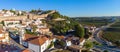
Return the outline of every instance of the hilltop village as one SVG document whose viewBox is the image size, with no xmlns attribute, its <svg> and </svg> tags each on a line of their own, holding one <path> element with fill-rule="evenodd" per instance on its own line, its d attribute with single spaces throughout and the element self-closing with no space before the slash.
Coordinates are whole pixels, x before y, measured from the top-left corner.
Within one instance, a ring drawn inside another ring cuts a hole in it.
<svg viewBox="0 0 120 52">
<path fill-rule="evenodd" d="M 12 10 L 0 10 L 0 52 L 55 52 L 59 51 L 64 52 L 76 52 L 91 51 L 95 51 L 91 49 L 93 43 L 89 41 L 93 40 L 92 39 L 92 33 L 95 31 L 96 27 L 94 26 L 86 26 L 84 27 L 80 24 L 66 16 L 60 15 L 58 11 L 53 10 L 47 11 L 32 10 L 32 11 L 28 13 L 27 12 Z"/>
</svg>

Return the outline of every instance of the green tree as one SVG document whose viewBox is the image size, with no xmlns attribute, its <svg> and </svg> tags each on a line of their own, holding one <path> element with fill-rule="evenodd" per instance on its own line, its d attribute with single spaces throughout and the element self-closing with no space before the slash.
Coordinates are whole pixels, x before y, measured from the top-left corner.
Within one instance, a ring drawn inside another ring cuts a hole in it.
<svg viewBox="0 0 120 52">
<path fill-rule="evenodd" d="M 29 31 L 30 30 L 26 30 L 26 34 L 37 35 L 38 35 L 38 33 Z"/>
<path fill-rule="evenodd" d="M 31 10 L 30 13 L 37 14 L 42 11 L 40 8 L 36 10 L 34 9 Z"/>
<path fill-rule="evenodd" d="M 50 45 L 48 45 L 47 49 L 50 49 L 53 45 L 54 47 L 54 42 L 52 41 Z"/>
<path fill-rule="evenodd" d="M 78 37 L 83 37 L 84 36 L 84 28 L 80 26 L 79 26 L 79 23 L 77 21 L 71 19 L 71 18 L 69 18 L 68 16 L 64 16 L 60 14 L 59 12 L 55 12 L 55 13 L 49 15 L 47 18 L 50 20 L 46 20 L 46 22 L 51 27 L 52 31 L 54 34 L 63 34 L 64 35 L 68 30 L 71 30 L 71 29 L 76 30 L 77 33 L 75 35 L 77 35 Z M 62 20 L 62 21 L 56 21 L 52 19 L 57 19 L 57 18 L 61 18 L 66 20 Z M 76 26 L 76 29 L 75 29 Z M 79 26 L 79 27 L 78 26 Z M 78 27 L 78 28 L 77 27 Z"/>
<path fill-rule="evenodd" d="M 38 11 L 33 9 L 29 12 L 32 13 L 34 13 Z"/>
<path fill-rule="evenodd" d="M 49 16 L 51 19 L 62 18 L 60 14 L 58 13 L 60 12 L 56 12 L 54 13 L 49 15 Z"/>
<path fill-rule="evenodd" d="M 92 42 L 87 40 L 84 45 L 85 47 L 85 48 L 89 49 L 93 47 L 93 43 Z"/>
<path fill-rule="evenodd" d="M 2 9 L 2 11 L 8 11 L 6 9 Z"/>
<path fill-rule="evenodd" d="M 81 38 L 85 37 L 84 36 L 84 28 L 82 27 L 78 24 L 76 25 L 75 26 L 75 35 Z"/>
<path fill-rule="evenodd" d="M 118 46 L 120 46 L 120 41 L 116 41 L 115 44 Z"/>
<path fill-rule="evenodd" d="M 2 11 L 5 11 L 5 9 L 2 9 Z"/>
<path fill-rule="evenodd" d="M 5 26 L 4 21 L 1 21 L 1 23 L 4 27 Z"/>
<path fill-rule="evenodd" d="M 104 50 L 103 52 L 108 52 L 108 50 Z"/>
<path fill-rule="evenodd" d="M 46 11 L 45 11 L 41 14 L 46 14 L 51 12 L 53 10 L 48 10 Z"/>
<path fill-rule="evenodd" d="M 60 40 L 56 40 L 55 43 L 60 46 L 63 47 L 67 46 L 66 45 L 66 43 L 64 41 Z"/>
<path fill-rule="evenodd" d="M 58 51 L 54 51 L 57 52 L 72 52 L 68 50 L 56 50 Z"/>
<path fill-rule="evenodd" d="M 15 15 L 16 13 L 16 11 L 15 11 L 11 9 L 10 12 L 14 13 Z"/>
<path fill-rule="evenodd" d="M 40 8 L 36 11 L 38 12 L 41 12 L 42 10 Z"/>
<path fill-rule="evenodd" d="M 32 26 L 33 32 L 35 32 L 37 28 L 38 27 L 34 25 Z"/>
<path fill-rule="evenodd" d="M 101 44 L 95 41 L 92 43 L 95 45 L 99 45 L 100 47 Z"/>
<path fill-rule="evenodd" d="M 86 28 L 84 28 L 85 34 L 84 38 L 88 39 L 92 34 L 92 32 L 88 32 L 90 31 Z"/>
<path fill-rule="evenodd" d="M 92 52 L 88 50 L 87 50 L 83 50 L 80 52 Z"/>
</svg>

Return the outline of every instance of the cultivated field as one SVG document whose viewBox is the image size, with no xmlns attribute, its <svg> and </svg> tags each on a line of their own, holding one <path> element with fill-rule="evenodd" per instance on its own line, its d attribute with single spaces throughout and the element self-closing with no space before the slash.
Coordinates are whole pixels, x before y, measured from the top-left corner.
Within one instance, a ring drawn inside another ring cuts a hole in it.
<svg viewBox="0 0 120 52">
<path fill-rule="evenodd" d="M 111 18 L 98 17 L 81 17 L 77 18 L 74 18 L 72 19 L 77 21 L 84 26 L 87 25 L 99 27 L 106 25 L 109 23 L 111 23 Z"/>
<path fill-rule="evenodd" d="M 106 31 L 105 33 L 104 31 L 103 38 L 104 38 L 109 41 L 114 42 L 119 41 L 120 39 L 120 32 L 116 31 L 117 32 L 113 31 Z"/>
<path fill-rule="evenodd" d="M 118 41 L 120 41 L 120 22 L 118 22 L 116 23 L 109 28 L 105 31 L 103 33 L 102 37 L 109 41 L 113 42 L 114 43 Z"/>
</svg>

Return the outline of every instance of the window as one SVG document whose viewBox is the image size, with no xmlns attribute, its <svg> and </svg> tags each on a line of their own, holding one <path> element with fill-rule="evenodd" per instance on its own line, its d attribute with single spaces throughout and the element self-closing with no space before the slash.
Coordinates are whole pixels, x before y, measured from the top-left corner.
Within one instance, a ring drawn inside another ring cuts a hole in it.
<svg viewBox="0 0 120 52">
<path fill-rule="evenodd" d="M 44 47 L 41 48 L 44 49 Z"/>
</svg>

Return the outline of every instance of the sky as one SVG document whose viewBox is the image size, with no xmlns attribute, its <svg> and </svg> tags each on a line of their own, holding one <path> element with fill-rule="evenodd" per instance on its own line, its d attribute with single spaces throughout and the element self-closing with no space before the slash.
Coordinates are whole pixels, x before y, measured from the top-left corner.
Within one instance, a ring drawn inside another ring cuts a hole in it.
<svg viewBox="0 0 120 52">
<path fill-rule="evenodd" d="M 17 10 L 23 10 L 30 11 L 32 9 L 39 9 L 39 8 L 43 10 L 55 10 L 59 11 L 62 15 L 64 15 L 72 17 L 85 17 L 100 16 L 120 16 L 120 0 L 0 0 L 0 9 L 13 9 L 13 8 Z"/>
</svg>

